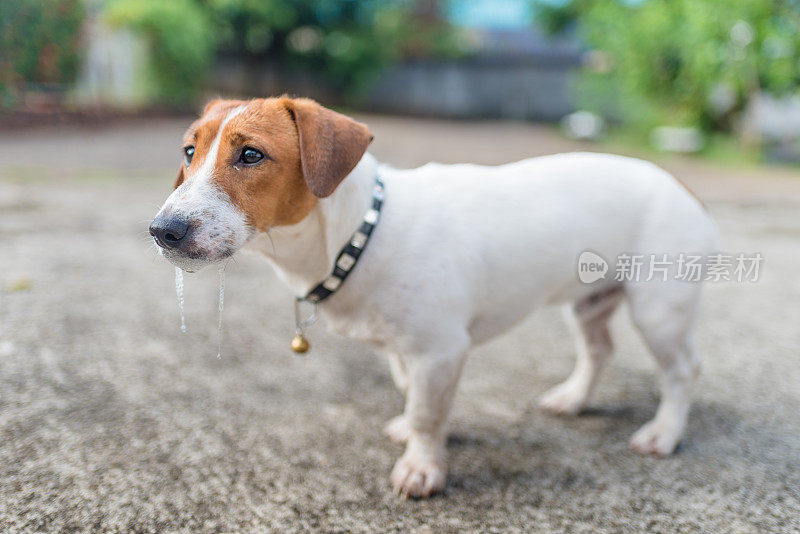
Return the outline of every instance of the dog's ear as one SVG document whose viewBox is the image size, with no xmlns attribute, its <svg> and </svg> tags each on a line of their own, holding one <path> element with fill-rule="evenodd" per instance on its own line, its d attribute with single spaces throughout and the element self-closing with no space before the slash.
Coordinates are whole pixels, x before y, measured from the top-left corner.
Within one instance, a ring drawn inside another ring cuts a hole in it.
<svg viewBox="0 0 800 534">
<path fill-rule="evenodd" d="M 173 189 L 177 189 L 183 182 L 185 178 L 184 169 L 183 163 L 182 165 L 181 163 L 177 177 L 174 184 Z"/>
<path fill-rule="evenodd" d="M 321 198 L 329 196 L 359 162 L 373 138 L 367 126 L 346 116 L 326 108 L 312 100 L 303 98 L 295 99 L 286 98 L 284 102 L 295 122 L 298 131 L 301 166 L 304 178 L 309 188 L 314 195 Z"/>
</svg>

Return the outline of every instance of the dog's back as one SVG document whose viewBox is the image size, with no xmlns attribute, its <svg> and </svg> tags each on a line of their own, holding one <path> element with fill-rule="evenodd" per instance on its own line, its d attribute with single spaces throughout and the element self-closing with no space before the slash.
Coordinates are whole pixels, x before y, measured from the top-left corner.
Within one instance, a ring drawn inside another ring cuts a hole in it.
<svg viewBox="0 0 800 534">
<path fill-rule="evenodd" d="M 384 169 L 388 198 L 382 223 L 391 237 L 392 255 L 415 258 L 414 273 L 397 272 L 396 276 L 414 276 L 417 286 L 430 272 L 431 291 L 455 298 L 459 307 L 472 309 L 477 317 L 497 316 L 498 325 L 512 325 L 536 305 L 578 300 L 614 282 L 614 261 L 621 255 L 677 254 L 684 252 L 707 254 L 714 248 L 715 226 L 700 202 L 673 177 L 656 166 L 640 160 L 604 154 L 572 153 L 530 159 L 497 167 L 431 164 L 407 171 Z M 579 282 L 577 261 L 583 251 L 592 251 L 610 263 L 607 279 L 591 286 Z M 448 271 L 445 277 L 436 276 L 442 268 Z M 491 328 L 484 335 L 494 335 Z"/>
</svg>

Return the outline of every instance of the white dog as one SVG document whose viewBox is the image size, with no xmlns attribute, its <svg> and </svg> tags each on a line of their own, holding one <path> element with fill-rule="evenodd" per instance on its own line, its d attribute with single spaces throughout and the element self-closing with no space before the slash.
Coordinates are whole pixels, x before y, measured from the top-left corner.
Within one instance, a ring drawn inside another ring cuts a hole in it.
<svg viewBox="0 0 800 534">
<path fill-rule="evenodd" d="M 645 281 L 650 262 L 642 264 L 642 280 L 617 281 L 613 275 L 619 255 L 709 254 L 717 239 L 714 224 L 702 205 L 668 173 L 647 162 L 611 155 L 576 153 L 542 157 L 496 167 L 430 164 L 409 171 L 380 166 L 366 150 L 372 136 L 366 126 L 308 100 L 284 97 L 246 101 L 212 101 L 185 135 L 184 158 L 174 190 L 150 228 L 169 261 L 191 271 L 230 256 L 245 244 L 262 251 L 297 297 L 318 302 L 320 314 L 334 331 L 365 342 L 388 355 L 394 380 L 406 399 L 404 414 L 387 423 L 387 435 L 407 444 L 390 477 L 395 490 L 407 496 L 426 497 L 443 489 L 446 477 L 446 420 L 468 349 L 509 329 L 539 305 L 569 303 L 580 344 L 576 368 L 567 380 L 544 395 L 540 405 L 555 413 L 577 413 L 584 407 L 612 347 L 607 321 L 621 300 L 626 300 L 634 320 L 661 369 L 661 402 L 654 418 L 633 435 L 630 445 L 640 453 L 670 454 L 683 436 L 690 405 L 690 389 L 699 367 L 691 339 L 701 285 L 676 279 L 674 262 L 668 271 Z M 578 276 L 578 257 L 587 250 L 610 262 L 609 274 L 592 283 L 582 283 Z"/>
</svg>

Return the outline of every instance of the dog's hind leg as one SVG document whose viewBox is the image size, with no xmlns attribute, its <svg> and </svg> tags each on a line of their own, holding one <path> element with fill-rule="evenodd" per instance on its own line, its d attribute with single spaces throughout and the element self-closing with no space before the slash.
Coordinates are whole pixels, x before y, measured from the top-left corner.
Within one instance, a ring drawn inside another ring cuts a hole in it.
<svg viewBox="0 0 800 534">
<path fill-rule="evenodd" d="M 613 344 L 607 324 L 622 298 L 623 292 L 622 287 L 615 287 L 594 294 L 575 303 L 566 310 L 566 320 L 576 339 L 577 359 L 574 370 L 566 380 L 544 394 L 540 401 L 540 407 L 552 413 L 573 415 L 579 413 L 585 406 L 602 369 L 612 352 Z"/>
<path fill-rule="evenodd" d="M 395 353 L 391 353 L 389 356 L 390 372 L 396 387 L 404 396 L 407 394 L 408 386 L 408 373 L 401 356 Z"/>
<path fill-rule="evenodd" d="M 701 285 L 687 282 L 673 281 L 662 283 L 632 284 L 626 291 L 633 321 L 642 334 L 660 368 L 661 398 L 655 417 L 638 430 L 632 437 L 630 443 L 632 448 L 639 452 L 666 455 L 673 451 L 683 436 L 690 407 L 692 385 L 699 371 L 699 365 L 691 339 L 692 332 Z"/>
</svg>

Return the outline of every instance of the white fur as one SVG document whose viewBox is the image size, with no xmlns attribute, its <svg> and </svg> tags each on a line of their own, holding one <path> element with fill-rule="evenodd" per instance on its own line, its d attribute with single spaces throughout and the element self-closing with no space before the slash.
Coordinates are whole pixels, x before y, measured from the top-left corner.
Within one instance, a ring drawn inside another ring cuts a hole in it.
<svg viewBox="0 0 800 534">
<path fill-rule="evenodd" d="M 445 477 L 445 423 L 460 371 L 469 348 L 507 330 L 539 305 L 567 303 L 579 345 L 579 360 L 572 377 L 542 398 L 544 408 L 561 413 L 577 413 L 585 404 L 611 347 L 606 322 L 623 295 L 662 371 L 662 401 L 655 418 L 633 436 L 631 446 L 643 453 L 670 454 L 681 438 L 689 408 L 689 391 L 698 367 L 691 340 L 700 284 L 656 281 L 618 284 L 612 280 L 588 285 L 578 282 L 577 261 L 581 252 L 591 250 L 612 262 L 620 253 L 669 254 L 712 252 L 717 237 L 713 222 L 701 205 L 669 174 L 648 162 L 611 155 L 573 153 L 531 159 L 498 167 L 429 164 L 411 171 L 380 167 L 368 153 L 334 193 L 321 201 L 301 223 L 271 230 L 271 240 L 258 233 L 249 244 L 270 258 L 280 276 L 300 296 L 330 273 L 335 256 L 359 224 L 370 203 L 370 193 L 376 171 L 385 179 L 386 195 L 382 216 L 360 261 L 339 291 L 320 305 L 321 314 L 334 331 L 366 342 L 390 356 L 396 384 L 406 397 L 405 413 L 387 426 L 387 433 L 408 445 L 391 476 L 396 490 L 410 496 L 426 496 L 443 488 Z"/>
<path fill-rule="evenodd" d="M 184 181 L 167 199 L 159 213 L 168 216 L 178 216 L 195 222 L 190 238 L 197 253 L 190 257 L 179 251 L 160 248 L 161 254 L 179 267 L 188 271 L 195 271 L 209 264 L 232 255 L 251 237 L 253 230 L 247 223 L 246 215 L 232 203 L 228 194 L 214 182 L 214 171 L 219 155 L 219 149 L 225 128 L 231 119 L 243 112 L 246 106 L 242 105 L 229 112 L 222 122 L 200 168 L 186 175 Z"/>
</svg>

